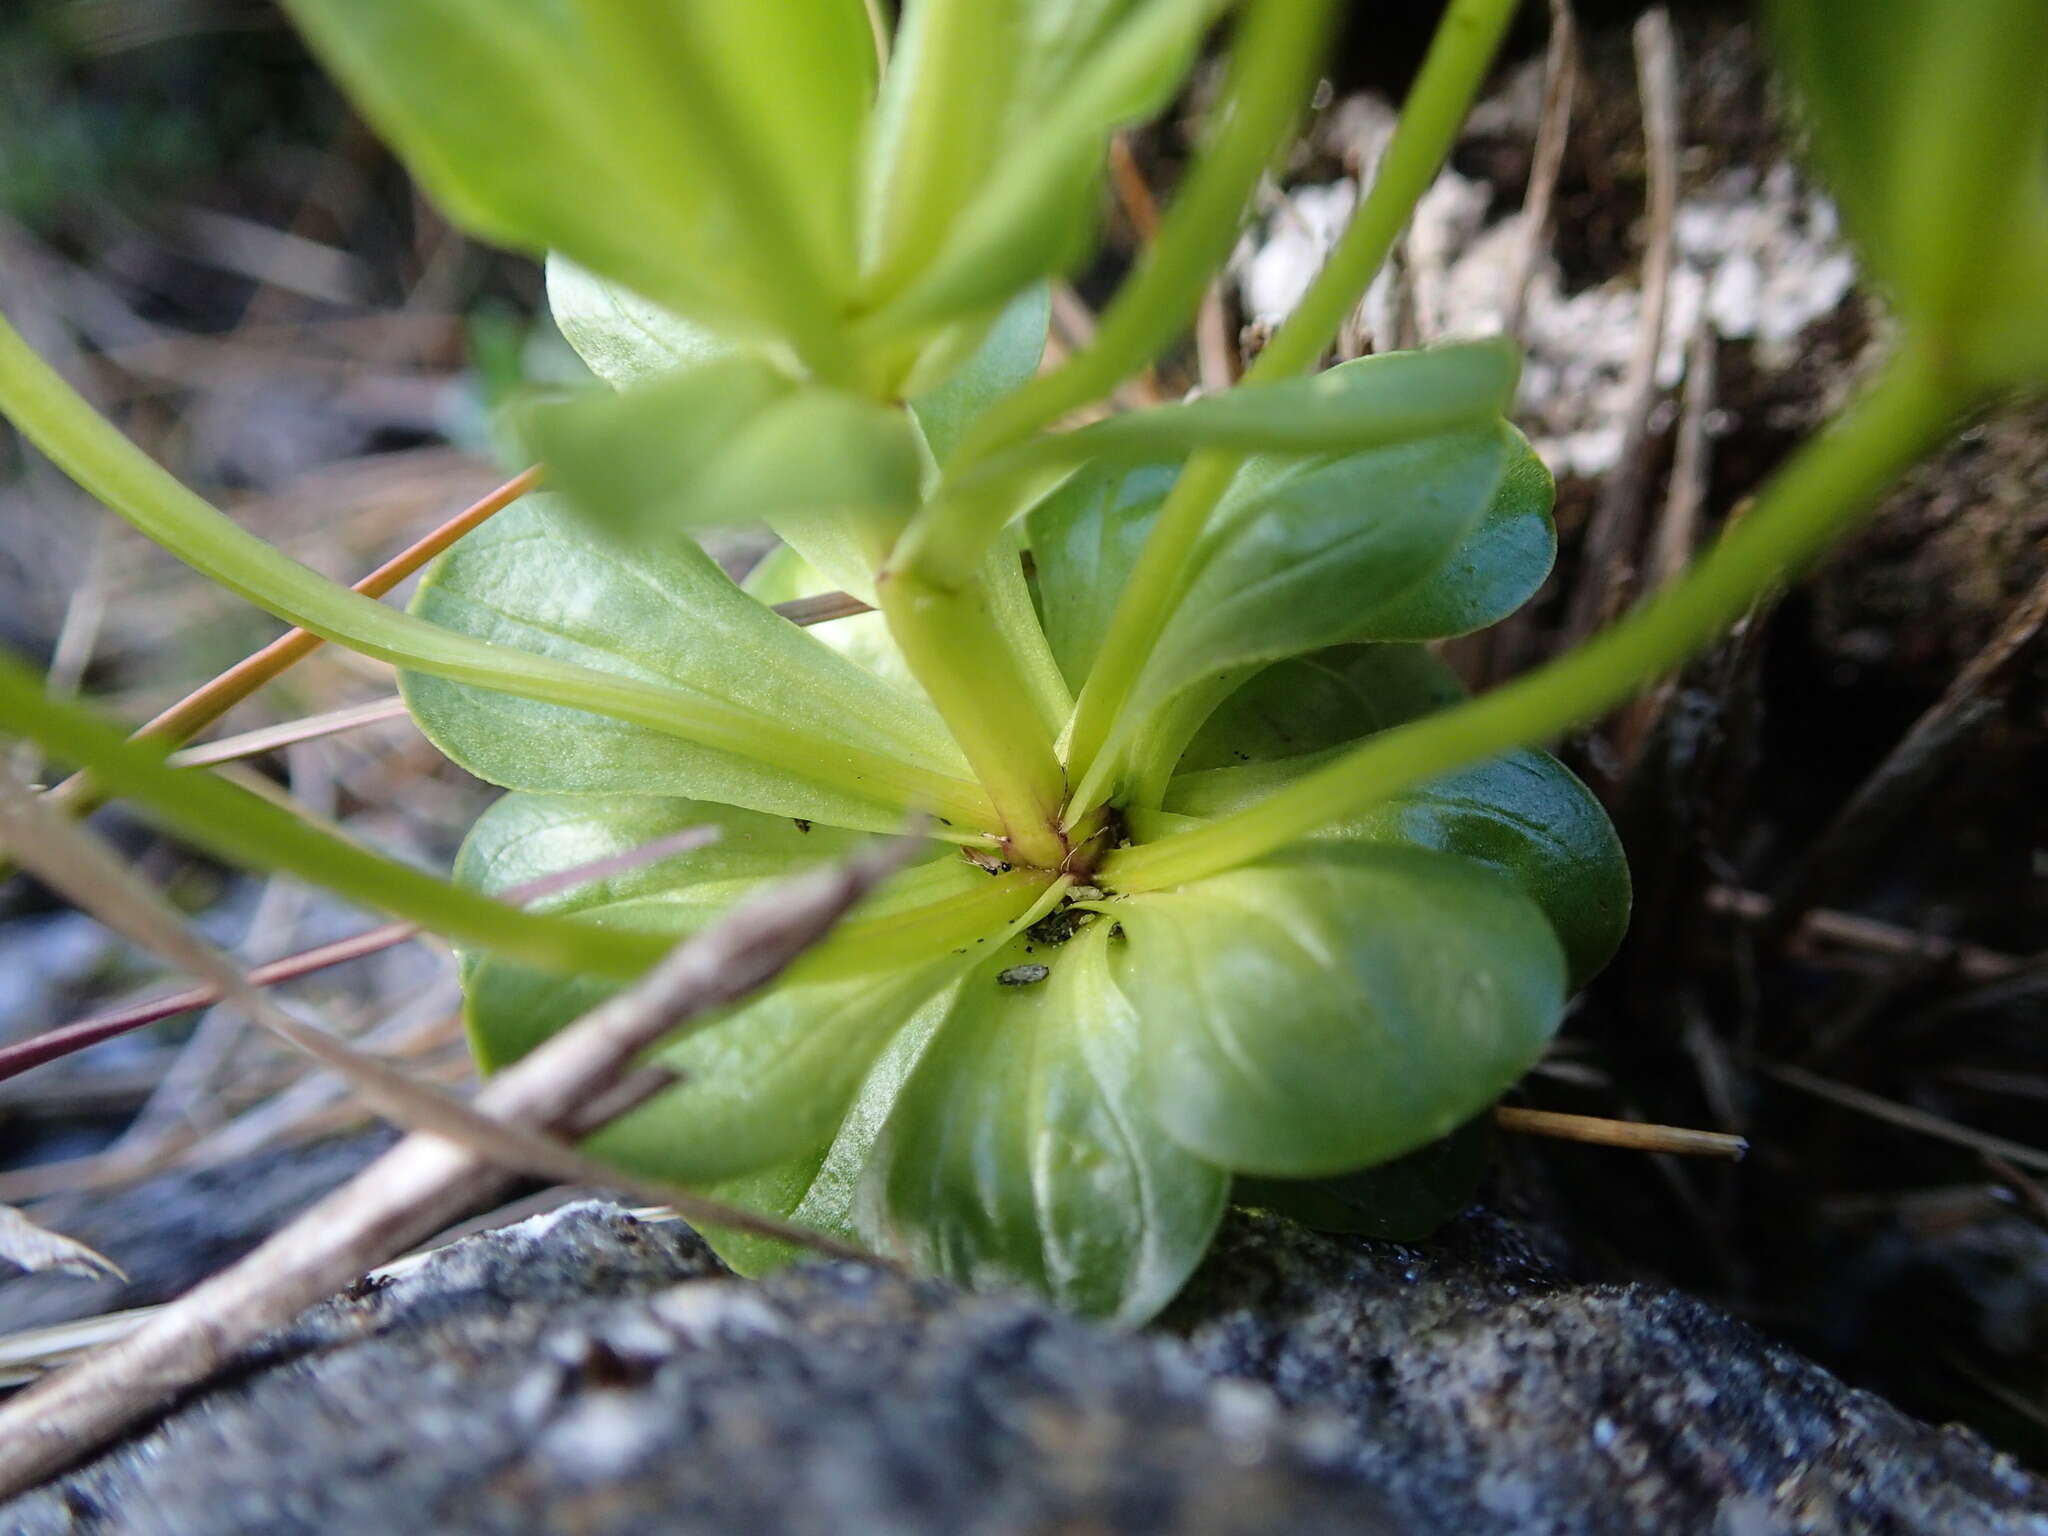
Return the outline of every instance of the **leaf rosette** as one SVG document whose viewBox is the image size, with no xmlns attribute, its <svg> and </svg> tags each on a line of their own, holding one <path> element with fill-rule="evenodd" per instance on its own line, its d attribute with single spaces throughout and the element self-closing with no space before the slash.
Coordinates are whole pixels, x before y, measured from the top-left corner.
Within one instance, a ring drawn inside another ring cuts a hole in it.
<svg viewBox="0 0 2048 1536">
<path fill-rule="evenodd" d="M 1004 863 L 969 770 L 878 612 L 800 630 L 770 606 L 838 585 L 786 544 L 736 584 L 688 538 L 609 540 L 562 503 L 542 497 L 490 525 L 445 557 L 418 594 L 416 612 L 453 630 L 670 686 L 800 729 L 815 748 L 797 762 L 710 751 L 646 727 L 418 676 L 406 683 L 419 722 L 458 763 L 512 790 L 475 827 L 457 865 L 460 880 L 492 894 L 707 823 L 722 834 L 713 846 L 558 894 L 543 910 L 637 933 L 693 933 L 761 882 L 844 853 L 954 787 L 924 854 L 770 991 L 661 1047 L 676 1085 L 593 1140 L 600 1155 L 861 1242 L 970 1283 L 1029 1284 L 1085 1311 L 1138 1321 L 1169 1301 L 1205 1249 L 1240 1175 L 1250 1198 L 1315 1210 L 1372 1208 L 1372 1169 L 1426 1149 L 1470 1123 L 1544 1051 L 1570 986 L 1600 967 L 1626 920 L 1627 876 L 1610 825 L 1585 789 L 1553 758 L 1525 751 L 1429 782 L 1269 856 L 1166 889 L 1121 891 L 1106 877 Z M 1459 685 L 1421 642 L 1490 624 L 1532 593 L 1552 559 L 1548 475 L 1497 417 L 1353 451 L 1253 456 L 1211 516 L 1182 595 L 1133 688 L 1102 842 L 1166 840 L 1273 793 L 1357 742 L 1455 701 Z M 1067 690 L 1079 690 L 1179 462 L 1113 454 L 1065 474 L 1020 525 L 1032 556 L 1023 622 Z M 470 1027 L 487 1068 L 512 1060 L 618 985 L 477 952 L 464 959 Z M 653 366 L 673 323 L 583 304 L 591 286 L 555 270 L 565 329 L 619 383 L 689 390 L 707 364 Z M 912 410 L 921 437 L 955 434 L 1028 375 L 1043 337 L 1043 300 L 1022 302 L 948 389 Z M 1412 1215 L 1419 1189 L 1454 1207 L 1470 1181 L 1408 1178 L 1379 1202 Z M 724 1232 L 713 1239 L 745 1271 L 789 1257 L 772 1242 Z M 1417 360 L 1397 355 L 1339 369 L 1377 388 Z M 832 519 L 793 517 L 784 528 L 829 551 Z M 570 471 L 567 492 L 598 502 L 607 484 Z"/>
</svg>

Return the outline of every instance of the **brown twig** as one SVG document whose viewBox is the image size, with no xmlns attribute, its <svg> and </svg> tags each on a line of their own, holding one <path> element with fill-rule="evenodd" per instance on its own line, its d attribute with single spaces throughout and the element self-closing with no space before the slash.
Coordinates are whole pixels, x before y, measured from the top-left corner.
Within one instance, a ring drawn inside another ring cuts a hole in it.
<svg viewBox="0 0 2048 1536">
<path fill-rule="evenodd" d="M 1621 448 L 1581 542 L 1580 579 L 1573 594 L 1565 636 L 1579 640 L 1614 616 L 1628 596 L 1644 494 L 1650 425 L 1657 392 L 1656 377 L 1674 258 L 1680 126 L 1677 51 L 1668 13 L 1661 7 L 1646 12 L 1635 24 L 1634 38 L 1643 114 L 1648 184 L 1648 233 L 1643 263 L 1642 304 L 1626 382 L 1627 400 Z"/>
<path fill-rule="evenodd" d="M 1735 1161 L 1745 1157 L 1750 1145 L 1745 1137 L 1725 1133 L 1508 1106 L 1497 1106 L 1494 1112 L 1496 1125 L 1504 1131 L 1647 1152 L 1714 1157 Z"/>
<path fill-rule="evenodd" d="M 2048 1151 L 1968 1128 L 1945 1118 L 1821 1076 L 1788 1064 L 1762 1063 L 1761 1072 L 1800 1091 L 1870 1117 L 1971 1150 L 1981 1156 L 2004 1158 L 2016 1166 L 2039 1172 L 2048 1172 Z"/>
<path fill-rule="evenodd" d="M 103 1013 L 0 1048 L 0 1081 L 79 1050 L 183 1012 L 220 1003 L 224 995 L 217 985 L 198 985 Z M 716 836 L 714 828 L 693 827 L 606 858 L 579 864 L 505 890 L 501 898 L 513 904 L 525 904 L 704 846 Z M 242 979 L 253 987 L 269 987 L 382 951 L 419 935 L 419 926 L 408 922 L 384 925 L 254 967 Z"/>
<path fill-rule="evenodd" d="M 1576 22 L 1568 0 L 1550 0 L 1550 36 L 1546 52 L 1543 96 L 1522 212 L 1522 221 L 1508 283 L 1508 302 L 1502 327 L 1507 336 L 1520 340 L 1537 254 L 1548 232 L 1553 201 L 1566 151 L 1579 65 Z"/>
<path fill-rule="evenodd" d="M 498 1075 L 466 1107 L 304 1025 L 280 1031 L 351 1077 L 358 1089 L 406 1122 L 428 1124 L 239 1262 L 184 1295 L 129 1336 L 0 1406 L 0 1499 L 75 1461 L 219 1368 L 238 1350 L 387 1256 L 441 1228 L 504 1179 L 500 1164 L 559 1177 L 645 1187 L 583 1158 L 551 1134 L 578 1121 L 589 1100 L 626 1075 L 651 1045 L 762 985 L 826 933 L 847 909 L 909 857 L 910 840 L 776 884 L 671 952 L 642 981 L 554 1036 Z M 87 891 L 102 917 L 115 917 L 231 992 L 273 1026 L 294 1025 L 129 874 L 95 837 L 18 791 L 6 796 L 11 837 L 44 878 Z M 843 1253 L 856 1251 L 803 1230 L 665 1188 L 659 1197 L 685 1215 L 760 1230 Z"/>
<path fill-rule="evenodd" d="M 1992 982 L 2014 975 L 2030 962 L 1986 947 L 1915 930 L 1850 913 L 1816 907 L 1805 913 L 1799 936 L 1890 955 L 1922 958 L 1953 967 L 1957 974 L 1971 981 Z M 1762 893 L 1718 885 L 1707 892 L 1707 908 L 1754 924 L 1768 921 L 1773 909 L 1772 900 Z"/>
<path fill-rule="evenodd" d="M 139 738 L 183 742 L 326 643 L 321 637 L 296 627 L 154 717 L 134 734 Z M 506 482 L 390 559 L 354 584 L 354 590 L 366 596 L 382 597 L 441 552 L 538 485 L 541 471 L 535 466 Z M 82 815 L 101 803 L 89 774 L 81 771 L 48 792 L 49 803 Z"/>
<path fill-rule="evenodd" d="M 1872 851 L 1932 784 L 1959 745 L 2003 708 L 2008 684 L 2017 669 L 2015 664 L 2048 624 L 2048 575 L 2044 575 L 2013 607 L 1985 647 L 1967 663 L 1936 702 L 1915 723 L 1868 776 L 1780 884 L 1773 897 L 1773 914 L 1764 931 L 1767 941 L 1781 945 L 1794 933 L 1806 914 L 1862 869 Z"/>
</svg>

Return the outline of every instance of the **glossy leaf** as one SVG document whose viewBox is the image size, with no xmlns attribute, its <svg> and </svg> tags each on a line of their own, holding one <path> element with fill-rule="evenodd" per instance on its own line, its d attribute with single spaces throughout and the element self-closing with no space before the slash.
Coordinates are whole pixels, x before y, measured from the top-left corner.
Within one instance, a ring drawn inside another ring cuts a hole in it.
<svg viewBox="0 0 2048 1536">
<path fill-rule="evenodd" d="M 1027 1285 L 1080 1312 L 1139 1323 L 1176 1294 L 1205 1249 L 1222 1212 L 1228 1178 L 1165 1136 L 1138 1089 L 1141 1043 L 1137 1020 L 1110 973 L 1109 923 L 1098 920 L 1060 946 L 1019 938 L 974 970 L 891 1110 L 861 1185 L 858 1230 L 883 1249 L 969 1286 Z M 1045 966 L 1041 980 L 1021 983 L 1018 967 Z"/>
<path fill-rule="evenodd" d="M 1177 764 L 1180 776 L 1197 775 L 1203 770 L 1298 757 L 1349 743 L 1361 736 L 1406 722 L 1465 696 L 1455 672 L 1419 644 L 1341 645 L 1284 660 L 1265 668 L 1230 695 L 1212 713 Z"/>
<path fill-rule="evenodd" d="M 1566 950 L 1572 986 L 1581 987 L 1608 962 L 1626 932 L 1631 899 L 1629 871 L 1619 840 L 1599 800 L 1557 759 L 1535 750 L 1518 750 L 1410 788 L 1324 829 L 1319 838 L 1434 849 L 1480 862 L 1508 876 L 1545 911 Z M 1204 728 L 1166 792 L 1165 810 L 1176 815 L 1211 819 L 1248 806 L 1325 764 L 1363 736 L 1414 720 L 1463 696 L 1453 673 L 1418 645 L 1346 646 L 1271 666 L 1225 702 Z"/>
<path fill-rule="evenodd" d="M 1158 464 L 1129 467 L 1084 467 L 1028 514 L 1027 526 L 1037 574 L 1039 606 L 1049 644 L 1070 687 L 1078 691 L 1085 682 L 1129 574 L 1179 471 L 1175 465 Z"/>
<path fill-rule="evenodd" d="M 573 659 L 592 668 L 667 683 L 745 710 L 792 744 L 782 767 L 555 706 L 409 676 L 403 682 L 412 713 L 443 751 L 480 777 L 509 787 L 550 792 L 682 795 L 865 830 L 895 831 L 908 804 L 949 793 L 938 780 L 964 787 L 965 766 L 929 707 L 863 670 L 740 592 L 699 548 L 685 542 L 627 552 L 591 540 L 543 498 L 533 498 L 493 520 L 445 556 L 422 586 L 414 610 L 435 622 L 502 647 Z"/>
<path fill-rule="evenodd" d="M 1510 461 L 1479 523 L 1431 576 L 1399 597 L 1359 618 L 1348 638 L 1365 641 L 1432 640 L 1468 634 L 1496 623 L 1523 607 L 1548 577 L 1556 556 L 1556 532 L 1551 513 L 1556 491 L 1549 471 L 1519 432 L 1510 431 Z"/>
<path fill-rule="evenodd" d="M 1491 1140 L 1489 1119 L 1482 1115 L 1444 1137 L 1392 1161 L 1352 1173 L 1316 1180 L 1237 1179 L 1231 1192 L 1232 1204 L 1269 1209 L 1317 1230 L 1359 1235 L 1385 1241 L 1418 1242 L 1470 1205 L 1486 1166 Z"/>
<path fill-rule="evenodd" d="M 1145 1092 L 1167 1133 L 1204 1159 L 1241 1171 L 1289 1178 L 1343 1172 L 1389 1160 L 1446 1134 L 1490 1103 L 1538 1058 L 1560 1020 L 1565 967 L 1556 936 L 1535 903 L 1497 875 L 1468 861 L 1419 849 L 1325 844 L 1290 852 L 1177 889 L 1128 898 L 1113 907 L 1127 941 L 1110 953 L 1113 975 L 1143 1021 Z"/>
</svg>

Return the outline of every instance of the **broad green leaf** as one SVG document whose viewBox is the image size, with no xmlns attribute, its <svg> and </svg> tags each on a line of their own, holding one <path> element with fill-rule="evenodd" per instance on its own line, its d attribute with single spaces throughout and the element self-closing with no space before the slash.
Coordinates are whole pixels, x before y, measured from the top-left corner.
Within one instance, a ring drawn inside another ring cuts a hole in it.
<svg viewBox="0 0 2048 1536">
<path fill-rule="evenodd" d="M 1582 986 L 1608 962 L 1625 933 L 1631 901 L 1629 869 L 1618 838 L 1598 799 L 1556 759 L 1535 750 L 1520 750 L 1409 788 L 1322 831 L 1321 838 L 1426 847 L 1481 862 L 1504 873 L 1543 909 L 1565 948 L 1573 987 Z M 1366 735 L 1414 720 L 1463 696 L 1454 675 L 1418 645 L 1345 646 L 1270 666 L 1231 697 L 1210 719 L 1167 789 L 1164 808 L 1173 815 L 1211 819 L 1249 805 L 1323 766 Z"/>
<path fill-rule="evenodd" d="M 993 402 L 1022 385 L 1035 374 L 1044 351 L 1050 316 L 1050 289 L 1039 283 L 1023 291 L 1002 310 L 971 355 L 941 383 L 914 398 L 910 403 L 936 462 L 943 467 L 971 423 Z"/>
<path fill-rule="evenodd" d="M 288 873 L 340 896 L 475 946 L 513 950 L 548 970 L 634 976 L 659 956 L 659 949 L 633 938 L 507 907 L 393 860 L 371 853 L 210 772 L 169 767 L 162 743 L 133 740 L 80 705 L 49 696 L 41 679 L 0 647 L 0 733 L 34 740 L 57 759 L 89 770 L 103 787 L 135 803 L 152 822 L 167 827 L 229 862 L 253 870 Z"/>
<path fill-rule="evenodd" d="M 596 46 L 580 6 L 551 0 L 508 5 L 492 0 L 290 0 L 288 11 L 313 48 L 452 219 L 483 238 L 537 255 L 553 249 L 671 309 L 727 330 L 774 331 L 778 307 L 730 205 L 714 189 L 702 144 L 679 145 L 649 122 L 639 94 L 625 89 Z"/>
<path fill-rule="evenodd" d="M 1110 973 L 1110 923 L 1099 919 L 1057 947 L 1020 936 L 973 971 L 889 1114 L 861 1186 L 858 1230 L 878 1247 L 966 1285 L 1030 1285 L 1075 1311 L 1136 1323 L 1150 1318 L 1177 1292 L 1209 1243 L 1224 1205 L 1228 1175 L 1169 1140 L 1151 1114 L 1139 1086 L 1141 1042 L 1137 1020 Z"/>
<path fill-rule="evenodd" d="M 680 1083 L 590 1139 L 589 1150 L 610 1162 L 693 1185 L 713 1184 L 787 1163 L 830 1139 L 880 1055 L 901 1030 L 915 1027 L 925 1010 L 943 1010 L 970 957 L 943 952 L 925 963 L 824 980 L 785 979 L 735 1014 L 659 1050 L 654 1059 L 680 1075 Z"/>
<path fill-rule="evenodd" d="M 682 541 L 628 552 L 594 541 L 541 497 L 504 512 L 445 556 L 422 585 L 414 610 L 431 621 L 498 646 L 569 658 L 599 670 L 665 683 L 742 709 L 801 741 L 803 757 L 782 768 L 565 708 L 406 675 L 404 686 L 413 714 L 444 752 L 482 778 L 514 788 L 551 792 L 679 795 L 866 830 L 895 831 L 907 804 L 961 797 L 943 784 L 964 784 L 965 765 L 929 707 L 852 663 L 742 593 L 699 548 Z"/>
<path fill-rule="evenodd" d="M 1495 426 L 1288 466 L 1255 460 L 1226 494 L 1195 556 L 1196 567 L 1142 677 L 1137 698 L 1161 701 L 1205 674 L 1353 640 L 1360 617 L 1408 593 L 1441 568 L 1482 520 L 1510 461 L 1509 429 Z"/>
<path fill-rule="evenodd" d="M 559 253 L 549 253 L 545 270 L 549 306 L 558 330 L 596 376 L 621 391 L 729 355 L 734 345 L 718 334 L 681 317 L 580 266 Z"/>
<path fill-rule="evenodd" d="M 1511 458 L 1512 429 L 1499 424 L 1320 461 L 1250 460 L 1222 500 L 1192 558 L 1193 572 L 1134 686 L 1122 728 L 1133 785 L 1141 802 L 1154 805 L 1173 766 L 1210 712 L 1261 664 L 1352 639 L 1362 616 L 1402 598 L 1440 570 L 1481 523 Z"/>
<path fill-rule="evenodd" d="M 1485 1168 L 1491 1140 L 1489 1118 L 1481 1115 L 1447 1136 L 1396 1159 L 1358 1172 L 1318 1180 L 1237 1179 L 1231 1192 L 1232 1204 L 1270 1209 L 1317 1230 L 1355 1234 L 1386 1241 L 1417 1242 L 1470 1205 Z"/>
<path fill-rule="evenodd" d="M 577 666 L 527 649 L 503 648 L 393 609 L 297 563 L 195 495 L 116 430 L 0 319 L 0 404 L 16 427 L 80 484 L 141 532 L 209 578 L 289 622 L 374 659 L 475 688 L 592 711 L 652 733 L 795 768 L 804 777 L 819 760 L 815 742 L 785 725 L 674 687 L 655 685 L 606 669 Z M 825 763 L 828 776 L 854 767 L 859 780 L 901 785 L 912 798 L 942 805 L 950 801 L 970 820 L 983 815 L 978 791 L 961 796 L 959 781 L 925 779 L 920 789 L 901 779 L 900 763 L 854 757 Z M 471 546 L 498 535 L 472 535 Z"/>
<path fill-rule="evenodd" d="M 1027 526 L 1037 574 L 1039 607 L 1048 641 L 1069 686 L 1078 692 L 1085 682 L 1131 570 L 1179 471 L 1176 465 L 1157 465 L 1084 467 L 1028 514 Z"/>
<path fill-rule="evenodd" d="M 668 541 L 690 526 L 823 517 L 873 519 L 884 529 L 899 525 L 916 503 L 922 468 L 915 428 L 903 412 L 821 388 L 794 389 L 769 365 L 753 355 L 734 353 L 618 394 L 592 392 L 528 411 L 525 440 L 548 467 L 550 480 L 588 525 L 630 547 Z M 886 551 L 889 539 L 881 533 L 875 547 Z"/>
<path fill-rule="evenodd" d="M 492 895 L 571 868 L 611 858 L 690 827 L 715 826 L 721 836 L 710 846 L 560 892 L 537 904 L 543 911 L 586 916 L 606 928 L 653 934 L 671 942 L 706 925 L 762 880 L 794 873 L 808 864 L 843 857 L 866 839 L 860 834 L 737 809 L 708 802 L 647 796 L 513 794 L 502 797 L 475 822 L 456 861 L 455 875 L 460 884 Z M 489 1072 L 517 1058 L 613 991 L 602 978 L 545 976 L 511 958 L 465 953 L 463 965 L 467 1010 L 479 1065 Z"/>
<path fill-rule="evenodd" d="M 715 1198 L 794 1221 L 852 1243 L 861 1241 L 855 1218 L 856 1195 L 875 1140 L 911 1073 L 946 1015 L 943 1008 L 924 1008 L 892 1038 L 868 1072 L 830 1143 L 811 1153 L 717 1185 L 709 1191 Z M 760 1275 L 802 1256 L 802 1251 L 780 1241 L 718 1228 L 707 1228 L 703 1233 L 723 1260 L 744 1275 Z"/>
<path fill-rule="evenodd" d="M 1284 1177 L 1326 1176 L 1384 1162 L 1441 1137 L 1487 1106 L 1539 1057 L 1561 1017 L 1565 977 L 1559 942 L 1536 904 L 1499 876 L 1468 861 L 1416 848 L 1327 843 L 1300 848 L 1184 887 L 1128 898 L 1111 909 L 1127 940 L 1111 950 L 1111 971 L 1143 1023 L 1145 1092 L 1166 1132 L 1198 1156 L 1237 1171 Z"/>
<path fill-rule="evenodd" d="M 1276 662 L 1258 673 L 1216 707 L 1176 765 L 1179 776 L 1197 775 L 1204 770 L 1293 758 L 1349 743 L 1360 736 L 1407 722 L 1466 696 L 1454 671 L 1419 644 L 1344 645 Z"/>
<path fill-rule="evenodd" d="M 1556 555 L 1556 532 L 1551 513 L 1556 491 L 1549 471 L 1520 434 L 1510 429 L 1511 460 L 1479 524 L 1430 577 L 1398 598 L 1362 617 L 1351 632 L 1351 639 L 1372 641 L 1431 640 L 1469 634 L 1501 621 L 1529 600 L 1548 576 Z"/>
</svg>

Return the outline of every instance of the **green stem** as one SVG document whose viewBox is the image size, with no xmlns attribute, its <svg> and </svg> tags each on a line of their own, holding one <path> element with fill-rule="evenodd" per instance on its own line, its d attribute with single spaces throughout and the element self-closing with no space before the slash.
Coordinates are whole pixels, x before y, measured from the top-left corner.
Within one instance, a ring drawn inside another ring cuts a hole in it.
<svg viewBox="0 0 2048 1536">
<path fill-rule="evenodd" d="M 135 801 L 148 817 L 231 863 L 254 870 L 290 873 L 365 906 L 397 916 L 464 943 L 514 955 L 525 962 L 562 974 L 593 973 L 627 980 L 640 974 L 668 948 L 660 937 L 607 929 L 571 919 L 528 913 L 369 852 L 311 826 L 287 810 L 201 770 L 170 768 L 164 761 L 165 747 L 127 741 L 122 732 L 75 704 L 48 698 L 35 674 L 11 656 L 0 654 L 0 719 L 57 757 L 91 770 L 100 784 Z"/>
<path fill-rule="evenodd" d="M 1243 384 L 1254 386 L 1310 368 L 1317 362 L 1378 271 L 1452 147 L 1515 7 L 1515 0 L 1455 0 L 1440 24 L 1361 208 L 1356 213 L 1305 296 L 1248 371 Z M 1243 454 L 1210 452 L 1193 455 L 1166 501 L 1110 621 L 1099 656 L 1081 691 L 1069 744 L 1069 769 L 1079 782 L 1108 794 L 1115 765 L 1097 765 L 1138 675 L 1184 586 L 1192 553 L 1216 506 L 1244 459 Z"/>
<path fill-rule="evenodd" d="M 151 539 L 203 574 L 291 624 L 384 662 L 490 690 L 597 713 L 748 758 L 879 801 L 929 808 L 958 821 L 991 825 L 991 807 L 976 786 L 869 751 L 820 740 L 798 729 L 696 693 L 651 684 L 481 641 L 398 612 L 319 575 L 250 533 L 185 487 L 101 417 L 0 318 L 0 411 L 75 481 Z"/>
<path fill-rule="evenodd" d="M 1418 782 L 1513 748 L 1553 737 L 1622 703 L 1647 681 L 1677 667 L 1731 624 L 1774 584 L 1813 558 L 1942 435 L 1960 393 L 1933 356 L 1909 347 L 1839 421 L 1800 451 L 1692 572 L 1616 626 L 1538 670 L 1475 699 L 1379 735 L 1272 797 L 1194 830 L 1113 854 L 1103 867 L 1102 882 L 1127 892 L 1177 886 L 1249 862 Z"/>
<path fill-rule="evenodd" d="M 912 673 L 922 685 L 985 788 L 1014 861 L 1056 869 L 1067 851 L 1059 829 L 1065 782 L 1050 731 L 1037 706 L 1031 681 L 996 625 L 985 583 L 978 580 L 952 590 L 935 586 L 913 572 L 884 569 L 876 579 L 880 607 Z"/>
</svg>

